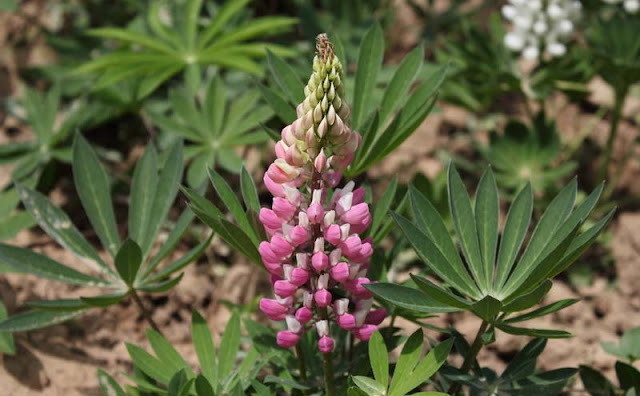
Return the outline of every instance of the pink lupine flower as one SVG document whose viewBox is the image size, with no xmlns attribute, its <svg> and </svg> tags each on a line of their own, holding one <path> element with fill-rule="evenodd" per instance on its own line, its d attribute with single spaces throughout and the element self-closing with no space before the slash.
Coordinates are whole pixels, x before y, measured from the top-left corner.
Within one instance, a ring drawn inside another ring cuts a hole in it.
<svg viewBox="0 0 640 396">
<path fill-rule="evenodd" d="M 331 335 L 332 323 L 352 333 L 359 340 L 367 341 L 386 315 L 384 309 L 371 311 L 373 297 L 364 286 L 371 281 L 366 276 L 373 249 L 373 240 L 359 237 L 369 226 L 372 220 L 368 204 L 364 202 L 365 190 L 351 182 L 338 189 L 343 172 L 350 165 L 361 142 L 360 135 L 345 125 L 351 111 L 343 100 L 342 67 L 325 35 L 319 35 L 312 73 L 304 90 L 306 98 L 296 107 L 297 119 L 281 131 L 281 139 L 275 146 L 276 159 L 268 168 L 264 177 L 265 186 L 274 197 L 272 207 L 260 211 L 259 217 L 270 239 L 261 243 L 258 249 L 266 268 L 270 271 L 276 299 L 262 299 L 259 308 L 272 320 L 286 321 L 287 329 L 279 332 L 277 336 L 278 345 L 287 348 L 295 346 L 303 333 L 315 327 L 318 335 L 318 347 L 322 353 L 332 353 L 335 343 Z"/>
</svg>

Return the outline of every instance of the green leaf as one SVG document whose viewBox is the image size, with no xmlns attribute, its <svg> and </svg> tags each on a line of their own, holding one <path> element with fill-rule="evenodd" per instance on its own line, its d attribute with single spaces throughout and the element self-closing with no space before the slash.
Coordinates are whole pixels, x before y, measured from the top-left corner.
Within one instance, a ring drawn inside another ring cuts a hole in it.
<svg viewBox="0 0 640 396">
<path fill-rule="evenodd" d="M 202 373 L 212 386 L 217 386 L 218 382 L 216 363 L 216 352 L 208 325 L 206 321 L 195 309 L 192 314 L 192 327 L 191 329 L 194 346 L 202 372 Z"/>
<path fill-rule="evenodd" d="M 136 95 L 136 100 L 141 101 L 149 95 L 159 86 L 183 69 L 184 65 L 180 62 L 175 64 L 168 64 L 158 71 L 154 73 L 146 74 L 139 83 Z"/>
<path fill-rule="evenodd" d="M 360 389 L 355 387 L 349 387 L 347 392 L 347 396 L 367 396 L 367 393 Z"/>
<path fill-rule="evenodd" d="M 115 40 L 138 45 L 171 55 L 179 55 L 171 47 L 161 41 L 147 35 L 127 30 L 114 28 L 97 28 L 89 31 L 88 34 L 93 36 Z"/>
<path fill-rule="evenodd" d="M 148 231 L 143 237 L 141 244 L 141 248 L 145 257 L 146 257 L 152 246 L 157 236 L 159 231 L 169 212 L 178 192 L 179 184 L 183 174 L 184 164 L 182 142 L 175 144 L 171 148 L 159 177 L 151 211 L 152 215 L 147 227 Z"/>
<path fill-rule="evenodd" d="M 73 169 L 74 182 L 80 199 L 89 219 L 104 247 L 113 257 L 117 253 L 120 243 L 112 203 L 108 177 L 96 154 L 84 137 L 78 134 L 74 142 Z"/>
<path fill-rule="evenodd" d="M 422 349 L 424 336 L 422 329 L 418 329 L 408 338 L 397 361 L 389 391 L 389 396 L 403 394 L 396 389 L 401 387 L 403 383 L 407 381 L 416 365 L 418 364 Z"/>
<path fill-rule="evenodd" d="M 146 283 L 143 285 L 137 287 L 137 290 L 153 293 L 163 293 L 168 291 L 172 289 L 182 280 L 184 273 L 182 273 L 177 276 L 173 278 L 169 278 L 163 281 L 154 283 Z"/>
<path fill-rule="evenodd" d="M 183 255 L 178 259 L 167 266 L 158 271 L 153 275 L 145 279 L 145 285 L 148 285 L 148 282 L 154 282 L 164 278 L 182 269 L 202 255 L 202 254 L 210 244 L 214 235 L 212 232 L 209 237 Z"/>
<path fill-rule="evenodd" d="M 265 100 L 270 106 L 274 111 L 280 120 L 288 124 L 293 122 L 297 118 L 295 109 L 292 105 L 288 103 L 286 99 L 273 89 L 265 86 L 257 82 L 257 86 Z"/>
<path fill-rule="evenodd" d="M 240 176 L 241 187 L 241 191 L 245 205 L 248 208 L 252 210 L 257 213 L 260 211 L 260 203 L 256 187 L 254 182 L 251 176 L 243 164 Z"/>
<path fill-rule="evenodd" d="M 614 386 L 605 376 L 596 370 L 588 366 L 580 365 L 579 370 L 580 377 L 587 392 L 593 396 L 613 396 L 617 394 Z"/>
<path fill-rule="evenodd" d="M 459 290 L 464 292 L 474 298 L 480 298 L 480 293 L 467 271 L 450 236 L 448 230 L 436 208 L 432 204 L 415 186 L 409 185 L 409 196 L 413 215 L 416 224 L 420 230 L 428 236 L 433 243 L 439 250 L 446 260 L 463 281 L 463 287 L 456 286 Z"/>
<path fill-rule="evenodd" d="M 280 57 L 267 50 L 267 58 L 270 70 L 273 77 L 282 90 L 288 97 L 290 103 L 295 104 L 301 103 L 304 99 L 304 84 L 299 79 L 296 72 Z"/>
<path fill-rule="evenodd" d="M 536 227 L 526 248 L 513 273 L 506 282 L 503 292 L 504 295 L 509 295 L 522 285 L 532 272 L 535 270 L 539 260 L 544 258 L 542 255 L 544 250 L 547 245 L 554 242 L 559 243 L 553 239 L 556 231 L 569 216 L 574 205 L 577 191 L 577 184 L 575 179 L 561 190 L 546 209 Z"/>
<path fill-rule="evenodd" d="M 172 372 L 177 372 L 183 369 L 187 369 L 190 371 L 186 362 L 169 341 L 164 338 L 161 334 L 156 331 L 151 329 L 147 329 L 146 334 L 150 344 L 158 359 Z"/>
<path fill-rule="evenodd" d="M 231 213 L 241 229 L 250 237 L 255 246 L 259 245 L 255 232 L 246 216 L 242 205 L 229 185 L 216 171 L 211 169 L 209 172 L 209 176 L 216 192 Z"/>
<path fill-rule="evenodd" d="M 186 369 L 183 369 L 174 374 L 169 383 L 168 390 L 168 396 L 186 396 L 195 378 L 187 379 Z"/>
<path fill-rule="evenodd" d="M 385 90 L 380 107 L 380 116 L 381 124 L 385 125 L 392 112 L 404 99 L 422 64 L 422 60 L 424 55 L 424 47 L 418 46 L 405 57 L 400 65 L 395 72 L 393 77 Z"/>
<path fill-rule="evenodd" d="M 546 280 L 533 290 L 529 293 L 515 299 L 511 302 L 503 307 L 503 312 L 517 312 L 525 310 L 530 308 L 537 304 L 547 293 L 552 287 L 552 283 L 550 280 Z"/>
<path fill-rule="evenodd" d="M 418 255 L 430 269 L 434 271 L 439 277 L 459 290 L 470 296 L 477 296 L 478 292 L 471 287 L 469 283 L 473 284 L 464 266 L 458 256 L 458 261 L 450 262 L 443 252 L 431 239 L 405 218 L 392 212 L 392 216 L 399 227 Z"/>
<path fill-rule="evenodd" d="M 106 294 L 98 296 L 88 297 L 81 297 L 82 301 L 91 306 L 98 307 L 105 307 L 117 304 L 118 303 L 128 296 L 128 294 L 123 292 L 116 293 Z"/>
<path fill-rule="evenodd" d="M 178 244 L 191 223 L 195 215 L 188 207 L 180 216 L 173 227 L 167 238 L 159 249 L 151 259 L 149 265 L 145 267 L 142 279 L 148 280 L 147 276 L 159 265 L 161 261 L 169 255 Z M 151 280 L 156 280 L 154 276 Z"/>
<path fill-rule="evenodd" d="M 469 197 L 466 188 L 453 164 L 451 162 L 448 168 L 448 193 L 450 210 L 463 253 L 470 270 L 480 289 L 483 293 L 487 293 L 490 289 L 491 283 L 486 269 L 483 265 L 475 220 Z"/>
<path fill-rule="evenodd" d="M 135 366 L 151 378 L 163 384 L 168 384 L 173 376 L 173 372 L 170 370 L 168 365 L 151 355 L 143 349 L 135 345 L 129 343 L 125 343 L 129 354 Z"/>
<path fill-rule="evenodd" d="M 0 322 L 0 332 L 9 332 L 26 331 L 45 327 L 64 322 L 83 313 L 86 310 L 81 310 L 69 312 L 32 310 L 27 312 L 12 316 Z"/>
<path fill-rule="evenodd" d="M 474 210 L 478 239 L 485 273 L 487 274 L 489 285 L 493 284 L 494 274 L 494 265 L 495 261 L 498 237 L 499 209 L 499 204 L 498 191 L 494 175 L 490 167 L 484 173 L 480 180 L 476 194 Z"/>
<path fill-rule="evenodd" d="M 626 391 L 633 388 L 640 390 L 640 372 L 636 368 L 629 364 L 620 361 L 616 361 L 615 368 L 619 383 L 621 388 Z"/>
<path fill-rule="evenodd" d="M 500 378 L 510 382 L 518 380 L 529 376 L 535 373 L 536 369 L 536 360 L 543 351 L 547 343 L 547 339 L 535 339 L 530 342 L 513 357 L 506 368 L 503 372 Z"/>
<path fill-rule="evenodd" d="M 370 106 L 373 91 L 377 80 L 377 76 L 382 64 L 384 51 L 384 39 L 382 29 L 376 21 L 366 32 L 361 44 L 359 52 L 354 92 L 358 93 L 354 98 L 353 103 L 352 124 L 354 129 L 359 129 L 368 112 L 372 110 Z"/>
<path fill-rule="evenodd" d="M 382 385 L 384 391 L 387 389 L 389 382 L 388 352 L 383 338 L 380 333 L 376 330 L 369 341 L 369 359 L 374 377 L 378 383 Z"/>
<path fill-rule="evenodd" d="M 157 152 L 153 144 L 149 144 L 145 150 L 144 154 L 138 162 L 135 168 L 131 185 L 131 191 L 128 217 L 129 229 L 129 237 L 140 246 L 144 245 L 146 237 L 149 233 L 149 225 L 153 218 L 157 218 L 161 215 L 152 211 L 158 185 L 158 173 Z"/>
<path fill-rule="evenodd" d="M 36 275 L 43 278 L 50 279 L 72 284 L 98 286 L 104 286 L 108 284 L 100 279 L 84 274 L 42 255 L 26 249 L 0 243 L 0 264 L 14 268 L 18 271 L 25 272 Z"/>
<path fill-rule="evenodd" d="M 215 394 L 212 386 L 208 380 L 202 375 L 198 375 L 195 380 L 195 384 L 196 392 L 198 396 L 215 396 Z"/>
<path fill-rule="evenodd" d="M 4 240 L 12 238 L 20 231 L 34 226 L 36 222 L 33 218 L 28 212 L 24 211 L 20 211 L 15 214 L 11 215 L 4 215 L 0 216 L 0 240 Z"/>
<path fill-rule="evenodd" d="M 385 393 L 385 387 L 375 380 L 367 377 L 361 376 L 353 376 L 352 379 L 355 385 L 356 385 L 368 395 L 371 396 L 383 396 Z"/>
<path fill-rule="evenodd" d="M 502 303 L 491 296 L 485 296 L 483 299 L 472 304 L 471 309 L 476 315 L 486 321 L 493 321 L 498 313 L 502 311 Z"/>
<path fill-rule="evenodd" d="M 30 307 L 45 311 L 58 312 L 64 312 L 77 311 L 91 307 L 80 299 L 59 299 L 57 300 L 29 301 L 25 303 Z"/>
<path fill-rule="evenodd" d="M 236 361 L 236 355 L 240 346 L 240 319 L 238 313 L 234 312 L 225 329 L 220 345 L 218 357 L 218 379 L 224 379 L 231 373 Z"/>
<path fill-rule="evenodd" d="M 0 352 L 7 355 L 14 355 L 16 350 L 14 341 L 13 336 L 10 332 L 2 332 L 0 335 Z M 0 301 L 0 324 L 8 317 L 6 308 L 2 301 Z"/>
<path fill-rule="evenodd" d="M 91 260 L 99 266 L 92 266 L 93 268 L 110 275 L 116 275 L 111 268 L 106 265 L 92 246 L 87 241 L 76 227 L 72 223 L 68 215 L 51 203 L 44 195 L 25 186 L 19 183 L 15 183 L 16 188 L 20 193 L 23 203 L 27 209 L 47 234 L 57 241 L 59 244 L 79 257 Z"/>
<path fill-rule="evenodd" d="M 99 368 L 97 373 L 99 385 L 103 395 L 108 396 L 126 396 L 126 394 L 119 384 L 115 380 L 115 379 L 103 370 Z"/>
<path fill-rule="evenodd" d="M 520 328 L 507 325 L 503 323 L 496 324 L 497 328 L 509 334 L 516 335 L 522 335 L 540 338 L 569 338 L 573 336 L 571 333 L 565 331 L 559 330 L 534 329 L 524 328 Z"/>
<path fill-rule="evenodd" d="M 137 244 L 132 239 L 127 239 L 122 245 L 115 258 L 115 266 L 122 279 L 127 285 L 132 286 L 142 262 L 142 252 Z"/>
<path fill-rule="evenodd" d="M 615 213 L 615 209 L 612 209 L 599 221 L 593 226 L 583 233 L 577 236 L 571 243 L 565 252 L 563 257 L 551 271 L 548 275 L 549 278 L 554 277 L 565 270 L 570 265 L 595 241 L 597 237 L 608 225 Z"/>
<path fill-rule="evenodd" d="M 402 381 L 395 390 L 395 394 L 393 391 L 389 393 L 389 396 L 402 396 L 412 389 L 414 389 L 434 375 L 437 371 L 446 361 L 453 344 L 453 338 L 450 338 L 445 341 L 437 345 L 420 361 L 406 381 Z"/>
<path fill-rule="evenodd" d="M 226 24 L 246 6 L 249 2 L 249 0 L 232 0 L 224 3 L 213 18 L 211 22 L 198 38 L 198 48 L 202 49 L 207 46 L 214 37 L 224 28 Z"/>
<path fill-rule="evenodd" d="M 533 207 L 533 195 L 531 186 L 528 182 L 523 189 L 517 194 L 508 212 L 500 243 L 496 272 L 496 278 L 494 282 L 494 288 L 496 292 L 501 289 L 506 281 L 510 273 L 528 229 Z"/>
<path fill-rule="evenodd" d="M 512 323 L 525 321 L 533 319 L 538 317 L 545 316 L 558 311 L 574 304 L 580 301 L 579 299 L 564 299 L 548 305 L 542 307 L 533 311 L 508 319 L 503 322 L 508 323 Z"/>
<path fill-rule="evenodd" d="M 431 313 L 454 312 L 458 311 L 459 309 L 435 300 L 420 291 L 410 287 L 398 285 L 390 283 L 371 283 L 365 285 L 365 288 L 381 299 L 399 307 L 415 312 L 426 313 Z"/>
<path fill-rule="evenodd" d="M 384 220 L 388 218 L 388 213 L 395 197 L 397 189 L 397 177 L 394 176 L 391 180 L 385 191 L 383 195 L 376 205 L 373 214 L 373 219 L 372 223 L 370 227 L 370 231 L 371 235 L 375 235 L 382 224 Z"/>
<path fill-rule="evenodd" d="M 447 306 L 461 310 L 470 310 L 472 305 L 470 302 L 434 284 L 427 279 L 422 277 L 411 274 L 411 276 L 414 281 L 423 292 L 435 300 L 447 305 Z"/>
</svg>

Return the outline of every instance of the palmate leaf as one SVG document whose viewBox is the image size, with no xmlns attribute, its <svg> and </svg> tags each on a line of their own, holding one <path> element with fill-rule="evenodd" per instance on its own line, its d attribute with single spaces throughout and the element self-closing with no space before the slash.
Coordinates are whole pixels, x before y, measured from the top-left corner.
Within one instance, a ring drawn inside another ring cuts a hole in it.
<svg viewBox="0 0 640 396">
<path fill-rule="evenodd" d="M 220 77 L 214 77 L 205 86 L 204 99 L 201 99 L 199 94 L 187 92 L 183 89 L 172 89 L 169 93 L 169 97 L 171 113 L 167 114 L 151 105 L 146 110 L 152 122 L 173 139 L 182 139 L 186 141 L 186 158 L 190 160 L 187 178 L 188 184 L 193 187 L 200 187 L 206 178 L 208 168 L 221 167 L 233 173 L 240 173 L 243 160 L 235 152 L 238 147 L 261 144 L 270 138 L 259 126 L 271 119 L 274 113 L 268 106 L 259 102 L 260 97 L 256 90 L 250 90 L 237 97 L 231 97 Z"/>
<path fill-rule="evenodd" d="M 420 276 L 412 275 L 414 282 L 427 297 L 422 301 L 415 291 L 382 283 L 371 287 L 372 292 L 385 301 L 419 313 L 436 302 L 452 309 L 470 311 L 499 329 L 512 334 L 556 338 L 567 337 L 571 334 L 561 331 L 518 328 L 510 324 L 550 314 L 573 304 L 576 300 L 564 300 L 509 319 L 506 314 L 528 310 L 540 302 L 552 286 L 551 278 L 561 272 L 578 258 L 610 221 L 613 211 L 585 231 L 581 230 L 601 195 L 603 186 L 599 186 L 579 205 L 575 206 L 577 187 L 575 180 L 568 184 L 551 203 L 541 218 L 524 248 L 522 244 L 526 237 L 533 205 L 531 188 L 527 185 L 518 194 L 509 210 L 502 235 L 498 244 L 499 205 L 496 183 L 490 168 L 482 175 L 473 206 L 460 177 L 450 164 L 449 175 L 449 202 L 458 242 L 465 260 L 461 260 L 453 241 L 437 210 L 415 187 L 408 188 L 414 221 L 392 213 L 393 218 L 418 255 L 444 284 L 440 285 Z"/>
<path fill-rule="evenodd" d="M 200 14 L 204 2 L 200 0 L 189 0 L 183 10 L 171 7 L 176 13 L 170 17 L 172 21 L 181 21 L 180 26 L 165 26 L 159 16 L 160 6 L 154 4 L 149 9 L 147 17 L 149 31 L 137 32 L 130 29 L 112 28 L 101 28 L 90 30 L 89 35 L 122 43 L 123 47 L 114 52 L 105 54 L 82 65 L 76 69 L 76 73 L 93 73 L 99 76 L 97 87 L 109 87 L 126 79 L 139 81 L 137 99 L 141 100 L 174 75 L 184 71 L 186 80 L 192 92 L 199 86 L 200 66 L 212 65 L 241 70 L 260 76 L 263 70 L 255 61 L 267 55 L 266 50 L 270 49 L 288 57 L 292 52 L 288 49 L 263 41 L 254 41 L 279 34 L 288 30 L 296 23 L 296 19 L 284 17 L 261 17 L 238 23 L 233 22 L 247 4 L 246 0 L 230 0 L 213 17 L 205 29 L 200 27 Z"/>
</svg>

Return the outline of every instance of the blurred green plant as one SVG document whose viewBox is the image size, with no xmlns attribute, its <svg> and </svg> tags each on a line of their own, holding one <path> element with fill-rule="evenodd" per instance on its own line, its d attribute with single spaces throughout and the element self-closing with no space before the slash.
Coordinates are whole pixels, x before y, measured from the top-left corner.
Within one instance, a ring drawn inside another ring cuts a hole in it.
<svg viewBox="0 0 640 396">
<path fill-rule="evenodd" d="M 50 237 L 79 258 L 80 263 L 99 275 L 88 275 L 31 250 L 0 243 L 0 267 L 3 271 L 29 274 L 74 285 L 102 288 L 107 293 L 96 296 L 45 301 L 34 301 L 26 303 L 34 309 L 8 318 L 0 322 L 0 333 L 30 330 L 56 324 L 79 315 L 92 308 L 101 308 L 116 304 L 128 297 L 132 297 L 152 326 L 157 327 L 139 297 L 138 292 L 161 293 L 171 289 L 182 279 L 182 274 L 172 277 L 201 254 L 210 242 L 210 237 L 179 258 L 158 269 L 161 262 L 171 254 L 194 217 L 190 211 L 185 211 L 177 221 L 163 244 L 151 255 L 153 245 L 175 199 L 183 172 L 182 145 L 178 143 L 171 148 L 163 168 L 159 169 L 156 150 L 152 145 L 148 147 L 135 169 L 131 186 L 128 222 L 128 238 L 121 243 L 110 194 L 109 179 L 95 152 L 80 134 L 74 141 L 72 166 L 75 185 L 87 216 L 99 239 L 112 260 L 114 269 L 103 259 L 72 223 L 68 215 L 52 203 L 42 194 L 18 183 L 17 188 L 26 209 Z"/>
<path fill-rule="evenodd" d="M 199 187 L 206 179 L 207 169 L 219 166 L 233 173 L 239 173 L 242 167 L 242 159 L 235 153 L 234 148 L 263 143 L 270 138 L 260 126 L 274 115 L 269 106 L 258 103 L 260 96 L 258 90 L 250 89 L 234 100 L 229 100 L 223 81 L 219 78 L 213 78 L 206 87 L 203 99 L 193 98 L 183 90 L 175 89 L 170 90 L 168 103 L 171 113 L 149 109 L 147 113 L 151 121 L 170 137 L 170 141 L 182 139 L 190 143 L 185 148 L 185 159 L 191 161 L 187 173 L 187 181 L 190 186 Z"/>
<path fill-rule="evenodd" d="M 615 370 L 619 385 L 619 388 L 614 385 L 600 372 L 588 366 L 580 365 L 580 376 L 586 390 L 591 396 L 611 395 L 636 396 L 640 391 L 640 371 L 633 366 L 634 362 L 640 359 L 640 326 L 624 333 L 617 345 L 612 342 L 602 342 L 601 345 L 607 352 L 626 361 L 617 361 L 615 364 Z"/>
<path fill-rule="evenodd" d="M 601 344 L 604 350 L 610 354 L 627 361 L 632 364 L 636 361 L 640 359 L 640 327 L 637 327 L 624 333 L 621 338 L 619 343 L 617 344 L 613 342 L 602 342 Z"/>
<path fill-rule="evenodd" d="M 461 106 L 475 113 L 487 112 L 498 100 L 501 95 L 520 92 L 520 73 L 513 53 L 506 48 L 503 43 L 503 38 L 506 32 L 505 27 L 498 15 L 492 14 L 489 20 L 489 31 L 484 30 L 474 22 L 466 19 L 462 20 L 461 33 L 462 37 L 458 40 L 449 40 L 444 43 L 444 48 L 435 51 L 437 62 L 442 63 L 450 62 L 451 66 L 448 77 L 442 88 L 442 100 Z"/>
<path fill-rule="evenodd" d="M 636 38 L 640 37 L 640 19 L 630 16 L 622 16 L 618 14 L 609 19 L 600 19 L 593 23 L 586 35 L 589 47 L 595 56 L 596 61 L 595 65 L 597 72 L 614 90 L 614 103 L 610 121 L 610 130 L 602 161 L 599 170 L 598 179 L 602 181 L 606 178 L 613 151 L 613 145 L 615 141 L 623 108 L 631 86 L 640 81 L 640 41 Z M 617 178 L 610 180 L 610 188 L 614 188 L 617 183 Z M 622 169 L 629 155 L 625 155 L 620 165 Z"/>
<path fill-rule="evenodd" d="M 388 155 L 410 136 L 429 114 L 435 104 L 438 90 L 447 73 L 447 65 L 432 66 L 424 73 L 419 73 L 423 63 L 423 47 L 418 47 L 409 53 L 397 68 L 388 83 L 381 87 L 377 86 L 378 76 L 384 73 L 383 63 L 384 43 L 383 33 L 379 24 L 375 23 L 368 30 L 360 46 L 356 72 L 352 84 L 345 82 L 347 97 L 352 96 L 351 128 L 361 133 L 362 143 L 351 166 L 345 171 L 345 176 L 350 179 L 362 173 Z M 298 73 L 276 54 L 272 54 L 269 59 L 269 66 L 273 83 L 271 87 L 261 86 L 262 93 L 280 119 L 288 124 L 294 121 L 296 117 L 295 105 L 303 100 L 303 85 Z M 338 58 L 346 60 L 343 46 L 338 38 L 332 37 Z M 345 70 L 350 70 L 345 64 Z"/>
<path fill-rule="evenodd" d="M 112 395 L 121 396 L 132 394 L 144 394 L 178 396 L 187 395 L 207 396 L 222 395 L 245 395 L 268 360 L 268 356 L 261 356 L 254 346 L 245 352 L 241 350 L 241 325 L 238 313 L 234 313 L 227 324 L 218 349 L 215 348 L 211 333 L 206 320 L 195 310 L 192 315 L 191 331 L 193 344 L 199 363 L 199 373 L 194 372 L 180 353 L 158 332 L 147 329 L 147 337 L 155 356 L 138 346 L 127 343 L 127 349 L 134 365 L 134 374 L 125 376 L 135 385 L 127 385 L 123 388 L 108 374 L 102 370 L 97 370 L 102 392 L 106 396 Z M 241 359 L 241 363 L 237 365 L 237 359 Z"/>
<path fill-rule="evenodd" d="M 379 332 L 375 332 L 369 342 L 369 359 L 374 378 L 363 376 L 353 376 L 352 380 L 357 387 L 351 387 L 348 391 L 348 396 L 381 396 L 385 395 L 392 396 L 404 396 L 422 384 L 435 374 L 446 361 L 454 340 L 451 338 L 433 347 L 431 351 L 421 359 L 424 335 L 421 328 L 411 335 L 405 344 L 395 366 L 393 377 L 389 378 L 389 364 L 388 351 L 383 338 Z M 411 395 L 418 396 L 447 396 L 443 392 L 418 392 Z"/>
<path fill-rule="evenodd" d="M 108 27 L 93 29 L 88 33 L 93 36 L 121 42 L 122 48 L 100 56 L 79 67 L 75 72 L 99 74 L 93 89 L 101 89 L 127 79 L 139 79 L 138 98 L 144 98 L 176 74 L 184 71 L 184 78 L 192 93 L 201 85 L 201 66 L 215 65 L 224 68 L 242 70 L 258 76 L 262 75 L 262 69 L 255 60 L 266 55 L 266 48 L 285 56 L 293 54 L 288 48 L 260 40 L 288 31 L 298 20 L 287 17 L 262 17 L 249 20 L 237 20 L 249 0 L 228 0 L 206 23 L 206 27 L 201 27 L 201 11 L 204 0 L 188 0 L 168 3 L 152 2 L 148 13 L 144 31 Z"/>
<path fill-rule="evenodd" d="M 16 350 L 14 341 L 12 333 L 0 333 L 0 352 L 7 355 L 14 355 Z M 5 306 L 1 300 L 0 303 L 0 321 L 7 319 L 7 311 Z M 1 268 L 0 272 L 4 272 Z"/>
<path fill-rule="evenodd" d="M 69 136 L 77 129 L 82 129 L 93 124 L 94 108 L 85 101 L 78 100 L 63 108 L 60 95 L 61 84 L 53 84 L 45 93 L 33 88 L 25 87 L 24 99 L 20 102 L 9 100 L 8 105 L 9 113 L 25 124 L 29 126 L 35 137 L 31 140 L 20 142 L 11 142 L 0 145 L 0 164 L 12 163 L 16 164 L 10 178 L 14 180 L 22 180 L 34 174 L 39 175 L 45 166 L 53 159 L 68 163 L 71 161 L 71 146 Z"/>
<path fill-rule="evenodd" d="M 570 161 L 560 161 L 563 152 L 558 131 L 555 122 L 546 118 L 545 114 L 541 112 L 531 121 L 533 126 L 529 127 L 517 120 L 509 120 L 505 126 L 502 135 L 495 131 L 491 131 L 489 144 L 485 146 L 476 143 L 477 149 L 482 156 L 491 166 L 495 174 L 498 185 L 512 192 L 517 191 L 529 182 L 534 192 L 539 193 L 547 193 L 553 191 L 559 181 L 571 174 L 575 170 L 577 163 Z"/>
<path fill-rule="evenodd" d="M 480 180 L 473 207 L 462 180 L 451 163 L 448 170 L 448 187 L 449 205 L 458 241 L 464 257 L 463 261 L 440 216 L 431 203 L 414 188 L 410 188 L 409 195 L 414 221 L 393 213 L 395 221 L 422 260 L 444 282 L 439 286 L 424 277 L 411 275 L 423 294 L 424 298 L 419 298 L 415 289 L 404 286 L 383 283 L 364 286 L 386 302 L 422 312 L 469 311 L 483 320 L 482 324 L 460 370 L 463 375 L 469 371 L 482 345 L 492 342 L 497 330 L 516 335 L 525 335 L 540 338 L 563 338 L 571 336 L 567 331 L 516 327 L 518 323 L 558 311 L 579 301 L 573 299 L 561 300 L 530 312 L 511 317 L 512 314 L 527 310 L 539 303 L 552 286 L 551 278 L 562 272 L 588 248 L 612 218 L 614 209 L 589 229 L 582 231 L 582 226 L 595 206 L 602 192 L 603 186 L 599 187 L 574 209 L 578 183 L 574 180 L 558 193 L 540 219 L 523 251 L 519 254 L 529 227 L 533 206 L 532 186 L 528 183 L 516 196 L 507 215 L 501 240 L 498 246 L 499 203 L 497 186 L 491 169 L 487 170 Z M 448 393 L 458 393 L 461 383 L 454 383 Z"/>
</svg>

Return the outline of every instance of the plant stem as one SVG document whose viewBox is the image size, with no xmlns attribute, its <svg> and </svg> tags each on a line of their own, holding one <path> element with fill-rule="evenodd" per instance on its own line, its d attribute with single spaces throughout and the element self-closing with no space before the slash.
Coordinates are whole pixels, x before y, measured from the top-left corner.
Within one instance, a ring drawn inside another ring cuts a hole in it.
<svg viewBox="0 0 640 396">
<path fill-rule="evenodd" d="M 477 356 L 483 344 L 482 337 L 490 322 L 484 320 L 481 325 L 470 348 L 460 369 L 461 373 L 466 374 L 471 368 L 476 359 Z M 461 386 L 459 382 L 451 384 L 447 393 L 450 395 L 456 395 L 460 390 Z"/>
<path fill-rule="evenodd" d="M 610 131 L 605 149 L 604 158 L 600 166 L 598 175 L 598 179 L 600 182 L 604 181 L 607 175 L 609 165 L 611 160 L 614 142 L 616 137 L 624 103 L 626 95 L 626 91 L 617 91 L 615 95 L 613 112 L 610 121 Z"/>
<path fill-rule="evenodd" d="M 306 369 L 303 352 L 299 344 L 296 344 L 295 348 L 296 354 L 298 358 L 299 364 L 300 377 L 302 381 L 306 381 L 307 378 L 306 373 Z"/>
<path fill-rule="evenodd" d="M 135 302 L 138 306 L 141 312 L 144 317 L 154 330 L 162 335 L 162 331 L 160 330 L 158 326 L 153 319 L 151 314 L 145 307 L 136 290 L 132 289 L 130 292 Z"/>
<path fill-rule="evenodd" d="M 325 388 L 325 396 L 335 396 L 335 387 L 333 370 L 332 357 L 332 353 L 323 354 L 323 365 Z"/>
</svg>

